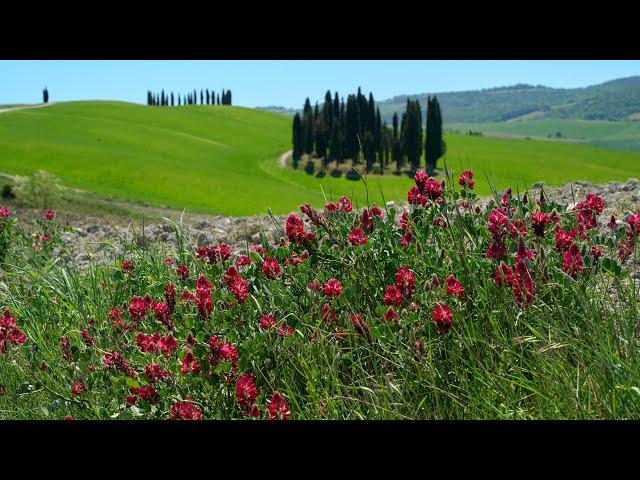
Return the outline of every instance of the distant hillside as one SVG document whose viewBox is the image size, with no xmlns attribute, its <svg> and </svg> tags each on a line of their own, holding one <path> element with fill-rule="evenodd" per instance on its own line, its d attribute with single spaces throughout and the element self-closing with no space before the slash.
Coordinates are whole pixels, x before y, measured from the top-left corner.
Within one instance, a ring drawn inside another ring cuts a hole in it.
<svg viewBox="0 0 640 480">
<path fill-rule="evenodd" d="M 637 120 L 640 116 L 640 75 L 614 80 L 585 88 L 561 89 L 523 84 L 512 86 L 472 91 L 436 93 L 442 109 L 444 123 L 479 122 L 500 122 L 546 118 L 561 119 L 606 120 Z M 394 112 L 403 112 L 408 95 L 401 95 L 379 103 L 382 118 L 390 121 Z M 423 93 L 409 96 L 420 101 L 422 108 L 426 109 L 427 96 L 434 93 Z"/>
</svg>

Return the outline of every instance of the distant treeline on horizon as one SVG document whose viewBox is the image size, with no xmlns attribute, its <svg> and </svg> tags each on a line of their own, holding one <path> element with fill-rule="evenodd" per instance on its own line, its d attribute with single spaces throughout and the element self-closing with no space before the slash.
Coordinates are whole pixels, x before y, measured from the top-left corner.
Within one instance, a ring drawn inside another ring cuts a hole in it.
<svg viewBox="0 0 640 480">
<path fill-rule="evenodd" d="M 198 104 L 198 93 L 196 89 L 186 94 L 165 93 L 164 89 L 159 93 L 155 93 L 149 90 L 147 92 L 147 105 L 154 106 L 160 106 L 203 105 L 232 105 L 232 95 L 231 90 L 222 90 L 222 93 L 216 94 L 213 90 L 201 89 L 199 93 L 200 102 Z"/>
</svg>

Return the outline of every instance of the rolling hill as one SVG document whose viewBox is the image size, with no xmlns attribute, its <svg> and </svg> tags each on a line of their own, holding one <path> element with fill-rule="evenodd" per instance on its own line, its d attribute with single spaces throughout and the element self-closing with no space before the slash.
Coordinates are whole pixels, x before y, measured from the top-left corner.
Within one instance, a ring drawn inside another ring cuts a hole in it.
<svg viewBox="0 0 640 480">
<path fill-rule="evenodd" d="M 455 92 L 436 92 L 443 114 L 443 120 L 445 124 L 456 123 L 500 122 L 518 119 L 525 119 L 533 114 L 537 118 L 600 120 L 616 121 L 635 118 L 640 111 L 640 75 L 611 81 L 583 88 L 561 89 L 524 84 L 480 90 Z M 434 92 L 397 96 L 391 99 L 379 102 L 382 117 L 389 122 L 394 112 L 404 112 L 407 98 L 418 99 L 424 111 L 426 107 L 427 96 L 434 96 Z"/>
<path fill-rule="evenodd" d="M 277 161 L 278 156 L 290 149 L 291 119 L 285 116 L 260 110 L 225 106 L 194 106 L 162 108 L 110 101 L 60 103 L 41 108 L 10 111 L 0 115 L 0 173 L 19 174 L 42 169 L 58 175 L 64 185 L 94 192 L 98 195 L 200 212 L 245 215 L 265 213 L 269 207 L 276 213 L 288 213 L 304 202 L 321 208 L 327 199 L 347 193 L 357 205 L 366 202 L 367 190 L 363 181 L 327 176 L 320 178 L 305 173 L 304 168 L 297 170 L 282 168 Z M 447 161 L 450 169 L 473 168 L 477 178 L 477 191 L 483 195 L 491 192 L 486 175 L 501 189 L 509 186 L 523 188 L 541 179 L 551 185 L 581 179 L 595 181 L 622 180 L 640 173 L 640 154 L 608 151 L 585 145 L 538 141 L 449 135 Z M 381 186 L 386 200 L 404 199 L 412 179 L 390 173 L 382 177 L 368 177 L 369 199 L 382 204 Z"/>
</svg>

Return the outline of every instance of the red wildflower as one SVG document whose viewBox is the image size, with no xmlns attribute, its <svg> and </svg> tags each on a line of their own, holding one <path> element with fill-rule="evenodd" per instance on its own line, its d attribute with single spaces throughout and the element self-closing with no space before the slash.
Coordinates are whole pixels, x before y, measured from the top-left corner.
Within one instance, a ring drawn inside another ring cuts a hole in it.
<svg viewBox="0 0 640 480">
<path fill-rule="evenodd" d="M 537 236 L 542 237 L 544 236 L 544 229 L 545 225 L 551 223 L 551 219 L 543 212 L 537 211 L 532 215 L 531 219 L 534 231 Z"/>
<path fill-rule="evenodd" d="M 63 358 L 69 362 L 73 360 L 71 345 L 70 339 L 68 337 L 64 336 L 60 338 L 60 341 Z"/>
<path fill-rule="evenodd" d="M 131 261 L 127 260 L 123 262 L 121 266 L 121 270 L 124 272 L 131 272 L 133 269 L 133 265 Z"/>
<path fill-rule="evenodd" d="M 409 190 L 407 195 L 408 203 L 414 205 L 418 205 L 425 206 L 427 202 L 427 199 L 425 195 L 423 195 L 418 187 L 414 186 Z"/>
<path fill-rule="evenodd" d="M 146 365 L 145 369 L 145 373 L 150 382 L 155 382 L 159 380 L 163 380 L 169 378 L 169 373 L 161 369 L 159 365 L 154 363 L 155 364 L 150 364 Z"/>
<path fill-rule="evenodd" d="M 579 249 L 575 242 L 566 252 L 563 257 L 563 271 L 569 275 L 575 278 L 576 274 L 583 272 L 584 265 L 583 258 Z"/>
<path fill-rule="evenodd" d="M 367 240 L 364 232 L 362 228 L 358 227 L 354 227 L 349 234 L 348 237 L 349 242 L 353 245 L 362 245 L 366 244 Z"/>
<path fill-rule="evenodd" d="M 527 230 L 525 224 L 522 220 L 519 219 L 509 224 L 509 234 L 512 239 L 519 237 L 526 238 Z"/>
<path fill-rule="evenodd" d="M 4 206 L 0 206 L 0 217 L 3 218 L 8 218 L 10 215 L 9 211 Z"/>
<path fill-rule="evenodd" d="M 282 420 L 286 420 L 290 417 L 290 412 L 288 404 L 285 399 L 283 395 L 276 391 L 273 395 L 269 404 L 268 410 L 269 412 L 269 419 L 272 420 L 278 419 Z"/>
<path fill-rule="evenodd" d="M 313 281 L 308 284 L 307 288 L 311 291 L 322 292 L 323 288 L 322 284 L 316 279 L 313 280 Z"/>
<path fill-rule="evenodd" d="M 15 345 L 23 344 L 26 340 L 26 335 L 15 325 L 15 320 L 11 315 L 9 309 L 4 309 L 2 318 L 0 316 L 0 353 L 6 353 L 6 342 Z M 70 343 L 69 346 L 69 359 L 71 355 L 70 350 Z M 63 352 L 64 354 L 64 347 Z"/>
<path fill-rule="evenodd" d="M 79 395 L 87 391 L 87 386 L 86 388 L 85 384 L 80 380 L 74 382 L 71 391 L 73 395 Z"/>
<path fill-rule="evenodd" d="M 176 272 L 179 277 L 185 282 L 188 278 L 190 273 L 188 267 L 183 263 L 179 263 L 177 267 L 176 268 Z"/>
<path fill-rule="evenodd" d="M 201 368 L 200 364 L 191 351 L 188 351 L 183 358 L 181 365 L 181 372 L 184 374 L 194 373 L 195 374 L 199 373 Z"/>
<path fill-rule="evenodd" d="M 607 225 L 611 230 L 615 230 L 618 226 L 615 216 L 612 215 L 609 222 L 608 221 Z"/>
<path fill-rule="evenodd" d="M 245 255 L 239 255 L 236 260 L 236 265 L 240 267 L 241 266 L 246 266 L 250 264 L 251 262 L 249 256 Z"/>
<path fill-rule="evenodd" d="M 412 228 L 412 223 L 410 217 L 410 212 L 408 211 L 404 211 L 401 217 L 400 224 L 402 229 Z"/>
<path fill-rule="evenodd" d="M 445 280 L 446 288 L 447 295 L 451 296 L 455 296 L 463 300 L 465 290 L 460 281 L 453 275 L 449 275 Z"/>
<path fill-rule="evenodd" d="M 531 249 L 527 248 L 525 243 L 523 239 L 521 238 L 514 258 L 518 261 L 533 260 L 533 252 Z"/>
<path fill-rule="evenodd" d="M 397 313 L 394 309 L 393 307 L 389 307 L 387 311 L 385 313 L 383 317 L 384 321 L 387 322 L 392 322 L 394 325 L 398 323 L 398 319 L 399 317 Z"/>
<path fill-rule="evenodd" d="M 51 210 L 46 210 L 45 215 L 46 220 L 53 220 L 55 216 L 55 212 Z"/>
<path fill-rule="evenodd" d="M 385 305 L 393 305 L 398 306 L 402 305 L 403 299 L 399 289 L 394 285 L 390 286 L 387 286 L 385 291 L 384 300 Z"/>
<path fill-rule="evenodd" d="M 532 278 L 526 264 L 521 260 L 517 260 L 514 273 L 512 286 L 514 297 L 518 303 L 522 305 L 526 300 L 526 303 L 531 303 L 534 298 L 534 286 Z M 524 291 L 524 298 L 523 294 Z"/>
<path fill-rule="evenodd" d="M 640 212 L 639 212 L 629 216 L 626 221 L 630 228 L 630 232 L 631 230 L 630 236 L 635 237 L 636 237 L 640 235 Z"/>
<path fill-rule="evenodd" d="M 406 264 L 398 268 L 395 274 L 395 280 L 396 286 L 400 289 L 402 293 L 408 297 L 412 295 L 415 289 L 415 282 L 414 273 Z"/>
<path fill-rule="evenodd" d="M 334 323 L 338 320 L 335 314 L 335 309 L 334 309 L 327 304 L 324 304 L 321 310 L 321 317 L 323 321 L 328 322 Z"/>
<path fill-rule="evenodd" d="M 46 362 L 42 361 L 39 367 L 39 371 L 42 372 L 44 372 L 46 370 L 47 366 Z"/>
<path fill-rule="evenodd" d="M 125 398 L 125 404 L 127 407 L 135 405 L 137 402 L 137 397 L 134 395 L 127 395 Z"/>
<path fill-rule="evenodd" d="M 172 405 L 171 410 L 171 420 L 201 420 L 202 414 L 198 407 L 190 401 L 177 401 Z"/>
<path fill-rule="evenodd" d="M 262 245 L 253 245 L 252 247 L 252 251 L 262 256 L 266 255 L 266 251 Z"/>
<path fill-rule="evenodd" d="M 466 188 L 469 188 L 470 190 L 474 188 L 475 183 L 473 179 L 473 172 L 470 170 L 466 170 L 461 173 L 458 181 L 459 185 L 460 185 Z"/>
<path fill-rule="evenodd" d="M 592 246 L 590 253 L 592 257 L 596 260 L 597 260 L 601 257 L 603 253 L 602 249 L 598 246 Z"/>
<path fill-rule="evenodd" d="M 341 211 L 348 213 L 352 211 L 352 206 L 350 201 L 348 197 L 343 195 L 344 196 L 341 196 L 338 202 L 337 202 L 339 206 Z"/>
<path fill-rule="evenodd" d="M 489 245 L 486 253 L 486 257 L 494 260 L 502 258 L 506 255 L 506 246 L 503 240 L 497 239 L 493 239 Z"/>
<path fill-rule="evenodd" d="M 254 383 L 253 374 L 243 374 L 236 380 L 236 395 L 237 403 L 246 410 L 249 410 L 254 404 L 257 398 L 259 391 Z"/>
<path fill-rule="evenodd" d="M 158 321 L 164 324 L 169 330 L 173 329 L 174 325 L 171 316 L 171 311 L 168 305 L 164 302 L 156 302 L 152 307 L 155 315 Z"/>
<path fill-rule="evenodd" d="M 130 387 L 130 392 L 133 394 L 138 396 L 150 404 L 155 404 L 159 402 L 160 397 L 155 388 L 151 385 L 144 385 L 139 387 Z"/>
<path fill-rule="evenodd" d="M 278 337 L 286 337 L 292 335 L 295 331 L 295 329 L 287 324 L 286 320 L 283 320 L 280 325 L 278 329 Z"/>
<path fill-rule="evenodd" d="M 327 281 L 324 288 L 326 296 L 330 298 L 337 298 L 342 292 L 343 288 L 340 282 L 336 278 L 332 278 Z"/>
<path fill-rule="evenodd" d="M 175 261 L 171 258 L 170 257 L 166 258 L 164 263 L 169 267 L 173 266 L 174 262 Z"/>
<path fill-rule="evenodd" d="M 82 339 L 85 344 L 89 346 L 95 345 L 96 341 L 95 338 L 90 336 L 87 331 L 86 329 L 87 328 L 83 329 L 81 333 Z"/>
<path fill-rule="evenodd" d="M 509 188 L 503 193 L 501 200 L 501 207 L 505 209 L 509 207 L 511 198 L 512 190 L 513 189 Z"/>
<path fill-rule="evenodd" d="M 260 322 L 260 328 L 264 330 L 266 330 L 270 329 L 275 326 L 276 322 L 276 318 L 273 314 L 269 314 L 261 317 Z"/>
<path fill-rule="evenodd" d="M 494 236 L 501 236 L 506 234 L 506 229 L 509 223 L 507 215 L 504 209 L 496 209 L 494 208 L 488 218 L 488 227 L 491 232 Z"/>
<path fill-rule="evenodd" d="M 135 322 L 142 320 L 145 316 L 148 310 L 148 306 L 144 299 L 138 296 L 133 296 L 130 301 L 129 310 L 130 315 L 132 320 Z"/>
<path fill-rule="evenodd" d="M 230 248 L 227 244 L 223 243 L 219 245 L 214 247 L 207 247 L 207 255 L 210 263 L 214 264 L 219 262 L 228 260 L 231 256 L 232 252 Z"/>
<path fill-rule="evenodd" d="M 410 229 L 406 229 L 401 240 L 401 245 L 403 248 L 410 244 L 414 242 L 414 237 L 411 230 Z"/>
<path fill-rule="evenodd" d="M 285 231 L 286 235 L 290 242 L 295 243 L 302 243 L 305 237 L 305 233 L 303 221 L 294 213 L 292 213 L 286 218 Z"/>
<path fill-rule="evenodd" d="M 267 257 L 263 262 L 262 269 L 264 274 L 269 278 L 274 279 L 278 278 L 281 274 L 281 270 L 280 266 L 278 262 L 275 258 Z"/>
<path fill-rule="evenodd" d="M 442 303 L 436 303 L 435 307 L 433 311 L 433 318 L 439 333 L 443 334 L 447 332 L 451 326 L 453 318 L 452 311 L 446 304 Z"/>
<path fill-rule="evenodd" d="M 572 230 L 568 231 L 563 230 L 561 226 L 556 226 L 555 235 L 556 250 L 559 252 L 563 252 L 569 249 L 574 242 L 577 234 L 575 227 Z"/>
<path fill-rule="evenodd" d="M 137 378 L 138 374 L 130 365 L 122 355 L 123 354 L 113 350 L 108 352 L 101 358 L 101 362 L 105 369 L 109 369 L 113 366 L 119 371 L 133 378 Z"/>
</svg>

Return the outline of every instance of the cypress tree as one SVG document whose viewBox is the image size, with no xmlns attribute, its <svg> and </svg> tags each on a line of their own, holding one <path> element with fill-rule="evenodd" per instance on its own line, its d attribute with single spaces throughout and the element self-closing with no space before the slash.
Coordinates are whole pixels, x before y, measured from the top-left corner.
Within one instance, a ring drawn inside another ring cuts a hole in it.
<svg viewBox="0 0 640 480">
<path fill-rule="evenodd" d="M 174 94 L 175 93 L 171 92 L 171 106 L 174 106 Z"/>
<path fill-rule="evenodd" d="M 49 96 L 48 89 L 46 86 L 43 90 L 43 103 L 46 104 L 47 104 L 49 100 Z"/>
<path fill-rule="evenodd" d="M 445 152 L 445 147 L 442 135 L 442 119 L 439 104 L 435 95 L 432 99 L 428 98 L 428 103 L 425 148 L 426 163 L 431 172 L 436 169 L 437 161 Z"/>
<path fill-rule="evenodd" d="M 380 112 L 378 107 L 376 109 L 375 123 L 374 134 L 374 138 L 375 148 L 378 153 L 378 157 L 380 162 L 382 163 L 383 152 L 382 143 L 382 125 Z"/>
<path fill-rule="evenodd" d="M 312 111 L 312 109 L 309 98 L 307 97 L 304 104 L 303 113 L 304 114 L 308 113 Z"/>
<path fill-rule="evenodd" d="M 206 89 L 206 104 L 209 105 L 210 103 L 210 93 L 208 89 Z"/>
<path fill-rule="evenodd" d="M 344 130 L 345 137 L 344 154 L 345 158 L 351 158 L 354 165 L 358 164 L 358 153 L 359 149 L 358 134 L 358 117 L 357 98 L 353 95 L 349 95 L 347 99 L 345 118 L 346 116 L 345 132 Z"/>
<path fill-rule="evenodd" d="M 151 105 L 151 93 L 148 89 L 147 94 L 147 105 Z"/>
<path fill-rule="evenodd" d="M 336 169 L 339 163 L 343 160 L 342 155 L 342 125 L 339 117 L 334 118 L 329 141 L 330 156 L 330 160 L 335 161 L 336 163 Z"/>
<path fill-rule="evenodd" d="M 332 98 L 330 90 L 326 90 L 325 99 L 322 111 L 325 119 L 327 131 L 329 138 L 331 130 L 333 121 L 333 105 Z"/>
<path fill-rule="evenodd" d="M 323 159 L 323 166 L 326 167 L 327 165 L 327 128 L 324 116 L 322 113 L 319 113 L 314 123 L 314 136 L 315 144 L 316 156 Z"/>
<path fill-rule="evenodd" d="M 308 113 L 303 113 L 302 121 L 303 139 L 303 153 L 309 155 L 313 154 L 313 139 L 314 135 L 313 128 L 313 116 L 311 112 L 306 112 Z"/>
<path fill-rule="evenodd" d="M 333 115 L 335 119 L 339 118 L 340 114 L 340 102 L 338 94 L 338 92 L 336 92 L 334 97 L 333 104 Z"/>
<path fill-rule="evenodd" d="M 302 128 L 301 121 L 299 113 L 296 113 L 293 120 L 292 133 L 292 138 L 293 150 L 292 157 L 294 165 L 294 168 L 297 168 L 297 164 L 301 157 L 303 152 L 302 143 Z"/>
<path fill-rule="evenodd" d="M 226 103 L 230 106 L 232 106 L 232 94 L 231 90 L 228 90 L 227 94 L 228 96 L 228 103 Z"/>
<path fill-rule="evenodd" d="M 179 94 L 177 96 L 178 102 L 178 106 L 181 106 L 181 98 Z"/>
</svg>

